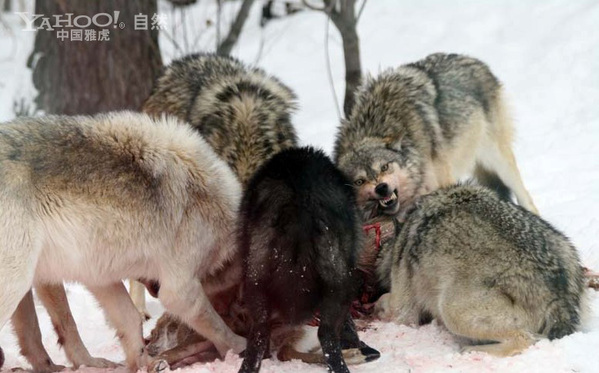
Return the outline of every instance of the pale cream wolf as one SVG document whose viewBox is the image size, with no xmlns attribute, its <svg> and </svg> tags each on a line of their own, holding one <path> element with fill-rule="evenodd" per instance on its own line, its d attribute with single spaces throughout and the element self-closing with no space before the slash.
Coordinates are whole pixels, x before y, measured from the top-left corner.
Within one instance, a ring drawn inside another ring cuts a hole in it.
<svg viewBox="0 0 599 373">
<path fill-rule="evenodd" d="M 581 324 L 585 284 L 583 270 L 576 250 L 566 237 L 536 215 L 510 202 L 500 200 L 492 190 L 479 186 L 462 185 L 439 190 L 418 200 L 415 209 L 409 213 L 394 246 L 382 252 L 381 264 L 377 268 L 381 284 L 390 289 L 390 293 L 383 296 L 377 305 L 383 316 L 403 324 L 415 324 L 432 315 L 452 333 L 476 343 L 463 349 L 466 351 L 482 351 L 501 356 L 517 354 L 528 347 L 541 337 L 560 338 L 577 330 Z"/>
<path fill-rule="evenodd" d="M 369 211 L 371 207 L 378 213 L 394 214 L 409 207 L 415 197 L 455 183 L 465 176 L 475 175 L 480 182 L 496 189 L 507 197 L 513 191 L 520 205 L 536 213 L 537 209 L 522 182 L 512 150 L 513 130 L 504 99 L 501 84 L 482 61 L 460 55 L 439 53 L 431 55 L 420 61 L 384 71 L 377 78 L 368 78 L 356 94 L 356 102 L 349 119 L 342 122 L 338 133 L 334 151 L 336 163 L 353 180 L 358 192 L 358 202 Z"/>
<path fill-rule="evenodd" d="M 141 319 L 122 283 L 126 277 L 158 281 L 160 285 L 159 298 L 165 307 L 214 343 L 221 356 L 231 347 L 236 353 L 245 349 L 245 339 L 234 334 L 215 311 L 207 298 L 229 286 L 230 273 L 242 273 L 234 257 L 237 251 L 233 233 L 241 195 L 240 185 L 233 173 L 204 140 L 188 126 L 173 118 L 152 120 L 147 115 L 124 112 L 87 117 L 54 116 L 18 119 L 0 126 L 0 276 L 0 327 L 3 327 L 33 286 L 61 286 L 63 281 L 77 281 L 86 285 L 106 312 L 108 320 L 116 329 L 124 349 L 128 367 L 133 370 L 148 363 L 141 332 Z M 67 299 L 56 301 L 64 305 Z"/>
<path fill-rule="evenodd" d="M 259 68 L 251 67 L 232 57 L 209 54 L 194 54 L 172 62 L 155 82 L 152 93 L 143 105 L 143 111 L 154 116 L 166 114 L 173 115 L 188 123 L 201 134 L 219 156 L 224 159 L 238 177 L 243 186 L 262 163 L 278 152 L 297 145 L 297 136 L 290 118 L 297 108 L 296 97 L 292 90 L 276 78 Z M 146 314 L 144 297 L 145 291 L 139 284 L 131 283 L 131 295 L 135 304 L 141 312 Z"/>
</svg>

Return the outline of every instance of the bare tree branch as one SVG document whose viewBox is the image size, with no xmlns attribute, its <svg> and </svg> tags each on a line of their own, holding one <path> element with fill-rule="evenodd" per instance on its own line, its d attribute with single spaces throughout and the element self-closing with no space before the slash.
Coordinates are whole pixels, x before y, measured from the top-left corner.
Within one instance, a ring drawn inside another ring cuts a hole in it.
<svg viewBox="0 0 599 373">
<path fill-rule="evenodd" d="M 217 4 L 216 26 L 216 49 L 218 50 L 219 47 L 221 42 L 221 33 L 220 35 L 221 30 L 222 10 L 222 0 L 216 0 Z"/>
<path fill-rule="evenodd" d="M 170 0 L 168 1 L 174 5 L 174 6 L 181 7 L 187 6 L 195 3 L 197 1 L 195 0 Z"/>
<path fill-rule="evenodd" d="M 308 0 L 302 0 L 302 3 L 306 8 L 329 14 L 333 9 L 337 0 L 323 0 L 324 4 L 321 9 L 318 7 L 309 3 Z"/>
<path fill-rule="evenodd" d="M 243 1 L 235 19 L 227 36 L 218 46 L 217 51 L 216 51 L 218 55 L 228 55 L 230 54 L 238 39 L 244 25 L 249 15 L 250 10 L 255 0 L 243 0 Z"/>
<path fill-rule="evenodd" d="M 334 98 L 335 108 L 337 112 L 338 118 L 341 119 L 341 113 L 339 104 L 335 88 L 334 81 L 332 75 L 332 71 L 330 63 L 329 46 L 329 26 L 330 20 L 327 16 L 325 28 L 325 57 L 327 68 L 327 75 L 332 92 L 333 98 Z"/>
<path fill-rule="evenodd" d="M 366 4 L 367 0 L 363 0 L 362 4 L 360 8 L 356 17 L 356 24 L 358 23 L 360 19 Z"/>
</svg>

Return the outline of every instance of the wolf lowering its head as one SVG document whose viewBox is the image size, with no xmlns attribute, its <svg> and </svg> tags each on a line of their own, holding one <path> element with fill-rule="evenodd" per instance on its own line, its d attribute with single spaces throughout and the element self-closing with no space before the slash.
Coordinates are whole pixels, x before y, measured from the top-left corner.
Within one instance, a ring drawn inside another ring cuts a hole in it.
<svg viewBox="0 0 599 373">
<path fill-rule="evenodd" d="M 405 77 L 390 70 L 375 79 L 369 78 L 359 91 L 354 109 L 349 120 L 342 122 L 335 146 L 335 159 L 339 167 L 349 176 L 358 192 L 357 196 L 359 205 L 364 206 L 369 210 L 376 209 L 380 212 L 392 215 L 398 212 L 403 204 L 409 203 L 414 196 L 419 194 L 426 187 L 425 178 L 426 154 L 431 152 L 431 139 L 427 139 L 422 131 L 423 121 L 409 100 L 415 94 L 429 95 L 433 93 L 423 88 L 422 93 L 409 91 L 412 87 L 404 82 Z"/>
<path fill-rule="evenodd" d="M 341 122 L 335 145 L 335 160 L 342 171 L 352 180 L 357 191 L 359 205 L 368 211 L 393 215 L 400 211 L 405 211 L 418 196 L 455 183 L 464 177 L 473 176 L 482 184 L 494 189 L 506 199 L 513 192 L 519 204 L 531 211 L 537 213 L 534 203 L 524 187 L 511 148 L 513 127 L 505 108 L 501 84 L 484 63 L 476 59 L 461 55 L 437 53 L 417 62 L 384 71 L 375 78 L 368 78 L 356 93 L 356 102 L 348 119 Z"/>
</svg>

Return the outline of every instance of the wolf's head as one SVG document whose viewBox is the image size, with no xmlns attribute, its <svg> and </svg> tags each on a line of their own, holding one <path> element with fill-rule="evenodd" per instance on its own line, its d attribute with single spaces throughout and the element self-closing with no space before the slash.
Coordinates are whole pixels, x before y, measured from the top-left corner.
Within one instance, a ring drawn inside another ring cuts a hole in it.
<svg viewBox="0 0 599 373">
<path fill-rule="evenodd" d="M 423 182 L 423 177 L 420 157 L 413 146 L 406 144 L 404 139 L 396 141 L 387 142 L 383 139 L 366 138 L 345 154 L 339 158 L 339 167 L 352 181 L 356 192 L 358 205 L 363 209 L 367 210 L 376 209 L 378 213 L 394 215 L 404 206 L 409 204 L 417 194 Z"/>
</svg>

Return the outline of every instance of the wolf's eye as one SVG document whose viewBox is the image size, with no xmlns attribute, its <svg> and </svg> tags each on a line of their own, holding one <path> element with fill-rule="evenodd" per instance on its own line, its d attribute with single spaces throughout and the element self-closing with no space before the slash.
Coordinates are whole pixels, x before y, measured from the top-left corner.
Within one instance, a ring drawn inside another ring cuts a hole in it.
<svg viewBox="0 0 599 373">
<path fill-rule="evenodd" d="M 386 164 L 385 164 L 381 167 L 381 171 L 384 172 L 386 172 L 389 168 L 389 163 Z"/>
<path fill-rule="evenodd" d="M 356 179 L 358 180 L 354 181 L 354 183 L 356 186 L 360 186 L 364 184 L 364 180 L 362 179 Z"/>
</svg>

